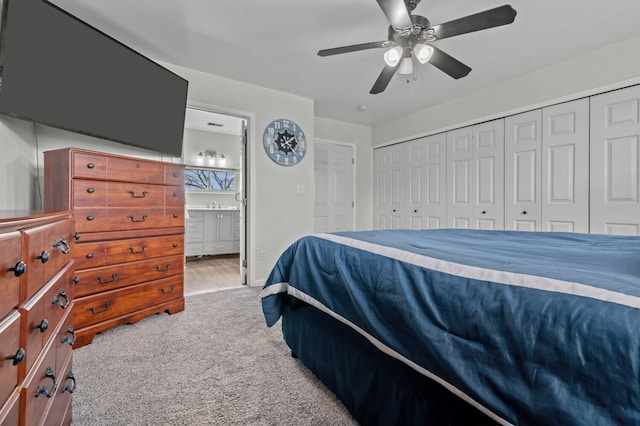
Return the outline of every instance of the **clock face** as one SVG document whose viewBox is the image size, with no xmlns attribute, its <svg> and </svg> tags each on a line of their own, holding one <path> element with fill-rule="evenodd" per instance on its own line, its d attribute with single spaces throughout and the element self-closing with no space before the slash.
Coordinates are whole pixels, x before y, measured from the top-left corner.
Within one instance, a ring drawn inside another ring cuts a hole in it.
<svg viewBox="0 0 640 426">
<path fill-rule="evenodd" d="M 307 147 L 307 142 L 306 137 L 303 131 L 297 124 L 292 121 L 284 119 L 279 119 L 271 122 L 265 130 L 263 138 L 264 147 L 267 154 L 272 160 L 278 164 L 285 166 L 291 166 L 297 164 L 304 158 Z"/>
</svg>

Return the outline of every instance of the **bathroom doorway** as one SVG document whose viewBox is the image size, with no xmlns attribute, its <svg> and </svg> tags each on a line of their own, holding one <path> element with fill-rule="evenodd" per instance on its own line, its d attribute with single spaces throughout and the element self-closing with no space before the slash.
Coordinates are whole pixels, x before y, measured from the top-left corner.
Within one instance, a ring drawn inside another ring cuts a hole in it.
<svg viewBox="0 0 640 426">
<path fill-rule="evenodd" d="M 247 128 L 249 118 L 196 107 L 188 107 L 186 112 L 182 161 L 185 165 L 185 286 L 185 296 L 239 287 L 246 284 L 247 248 L 247 163 Z"/>
</svg>

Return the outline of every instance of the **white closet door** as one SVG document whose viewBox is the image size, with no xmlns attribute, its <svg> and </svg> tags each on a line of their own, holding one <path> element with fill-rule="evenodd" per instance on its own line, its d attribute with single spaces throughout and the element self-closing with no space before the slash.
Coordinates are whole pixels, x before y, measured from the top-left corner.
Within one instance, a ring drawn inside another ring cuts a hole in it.
<svg viewBox="0 0 640 426">
<path fill-rule="evenodd" d="M 429 229 L 438 229 L 446 226 L 447 208 L 447 175 L 446 148 L 447 138 L 446 133 L 440 133 L 423 139 L 426 157 L 424 161 L 424 174 L 423 195 L 425 202 L 425 206 L 421 212 L 424 222 L 424 228 Z"/>
<path fill-rule="evenodd" d="M 542 110 L 540 109 L 505 118 L 505 229 L 523 231 L 539 231 L 541 222 L 541 156 L 542 136 L 541 132 Z"/>
<path fill-rule="evenodd" d="M 635 235 L 640 235 L 640 201 L 639 197 L 640 179 L 640 159 L 640 86 L 633 87 L 591 97 L 591 174 L 590 178 L 591 188 L 591 233 Z"/>
<path fill-rule="evenodd" d="M 407 205 L 403 209 L 401 216 L 401 225 L 403 228 L 416 229 L 423 229 L 426 225 L 426 221 L 424 217 L 424 213 L 426 209 L 426 200 L 424 196 L 426 175 L 426 152 L 427 148 L 422 138 L 401 144 L 405 155 L 404 154 L 405 165 L 402 169 L 401 178 L 401 186 L 405 188 L 407 197 Z"/>
<path fill-rule="evenodd" d="M 504 119 L 500 119 L 473 126 L 473 139 L 474 137 L 472 172 L 475 198 L 473 205 L 473 215 L 475 219 L 475 229 L 504 229 Z"/>
<path fill-rule="evenodd" d="M 589 99 L 578 100 L 549 107 L 543 109 L 542 170 L 542 231 L 589 233 Z"/>
<path fill-rule="evenodd" d="M 402 203 L 405 202 L 405 197 L 402 191 L 401 179 L 402 163 L 402 151 L 401 144 L 374 149 L 375 174 L 374 203 L 374 225 L 376 229 L 399 229 L 401 225 L 401 221 Z"/>
<path fill-rule="evenodd" d="M 327 232 L 348 231 L 354 229 L 354 198 L 353 185 L 354 165 L 352 160 L 354 156 L 353 147 L 344 145 L 317 141 L 314 148 L 315 168 L 315 227 L 315 232 Z"/>
<path fill-rule="evenodd" d="M 447 217 L 448 227 L 468 229 L 473 227 L 473 200 L 475 196 L 474 185 L 472 185 L 473 141 L 473 127 L 470 126 L 447 132 Z"/>
</svg>

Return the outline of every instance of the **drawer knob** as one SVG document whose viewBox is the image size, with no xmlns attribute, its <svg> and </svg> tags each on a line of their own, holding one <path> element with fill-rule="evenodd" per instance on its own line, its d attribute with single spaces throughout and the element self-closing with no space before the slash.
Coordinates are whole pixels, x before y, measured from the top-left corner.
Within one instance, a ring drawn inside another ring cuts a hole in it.
<svg viewBox="0 0 640 426">
<path fill-rule="evenodd" d="M 38 329 L 43 333 L 48 329 L 49 325 L 48 321 L 45 319 L 43 319 L 40 324 L 39 324 L 34 327 L 34 329 Z"/>
<path fill-rule="evenodd" d="M 176 190 L 173 194 L 174 198 L 175 197 L 179 196 L 179 192 L 177 191 Z"/>
<path fill-rule="evenodd" d="M 173 216 L 174 218 L 178 218 L 179 216 L 179 214 L 178 213 L 174 213 Z"/>
<path fill-rule="evenodd" d="M 142 244 L 140 250 L 135 250 L 134 247 L 128 247 L 128 250 L 130 250 L 132 254 L 137 254 L 144 253 L 145 250 L 148 246 L 144 244 Z"/>
<path fill-rule="evenodd" d="M 86 256 L 87 259 L 92 259 L 94 256 L 94 254 L 92 253 L 88 253 Z"/>
<path fill-rule="evenodd" d="M 112 302 L 108 302 L 110 301 L 104 303 L 104 309 L 98 310 L 95 309 L 97 308 L 91 307 L 87 308 L 87 311 L 89 311 L 93 313 L 95 315 L 108 311 L 112 303 Z"/>
<path fill-rule="evenodd" d="M 63 393 L 67 392 L 72 393 L 74 393 L 76 389 L 76 380 L 74 375 L 71 371 L 67 376 L 67 379 L 72 381 L 72 387 L 70 387 L 67 385 L 64 386 L 62 392 Z"/>
<path fill-rule="evenodd" d="M 76 275 L 73 279 L 74 284 L 76 284 L 76 285 L 80 282 L 80 278 L 77 276 Z"/>
<path fill-rule="evenodd" d="M 174 177 L 178 177 L 179 175 L 179 173 L 178 172 L 174 172 L 173 175 Z"/>
<path fill-rule="evenodd" d="M 101 276 L 98 276 L 94 278 L 101 284 L 106 284 L 114 282 L 117 280 L 118 273 L 116 272 L 115 272 L 111 275 L 111 279 L 107 280 L 103 280 Z"/>
<path fill-rule="evenodd" d="M 19 276 L 23 275 L 26 270 L 26 265 L 23 261 L 19 261 L 15 266 L 16 267 L 8 268 L 8 271 L 13 271 L 16 277 L 21 277 Z"/>
<path fill-rule="evenodd" d="M 54 241 L 52 245 L 54 248 L 58 248 L 63 254 L 68 254 L 70 251 L 70 247 L 68 243 L 65 238 L 61 238 L 60 241 Z"/>
<path fill-rule="evenodd" d="M 95 192 L 95 189 L 91 187 L 92 188 L 88 188 L 87 190 L 88 194 L 89 192 L 90 194 Z"/>
<path fill-rule="evenodd" d="M 133 215 L 128 215 L 130 216 L 127 216 L 131 221 L 135 223 L 144 222 L 146 220 L 147 216 L 148 215 L 142 215 L 141 219 L 135 219 Z"/>
<path fill-rule="evenodd" d="M 5 358 L 8 360 L 13 360 L 12 364 L 15 366 L 19 364 L 23 360 L 25 356 L 25 352 L 24 349 L 20 348 L 16 353 L 15 355 L 10 355 Z"/>
<path fill-rule="evenodd" d="M 43 264 L 47 262 L 49 260 L 50 256 L 48 252 L 47 251 L 43 251 L 41 254 L 41 255 L 35 257 L 35 259 L 40 259 Z"/>
<path fill-rule="evenodd" d="M 77 231 L 74 235 L 74 238 L 76 241 L 80 239 L 80 235 Z"/>
<path fill-rule="evenodd" d="M 148 193 L 147 191 L 144 191 L 140 194 L 142 195 L 135 195 L 135 192 L 133 191 L 127 191 L 127 193 L 131 194 L 132 198 L 145 198 Z"/>
<path fill-rule="evenodd" d="M 87 216 L 87 220 L 89 221 L 93 221 L 94 220 L 94 216 L 90 215 L 91 216 Z"/>
<path fill-rule="evenodd" d="M 76 339 L 76 335 L 74 330 L 71 325 L 67 327 L 66 334 L 71 334 L 71 338 L 68 337 L 70 336 L 65 335 L 61 340 L 62 343 L 66 343 L 70 345 L 71 346 L 75 343 Z"/>
<path fill-rule="evenodd" d="M 37 397 L 41 394 L 44 394 L 47 398 L 51 398 L 54 395 L 57 388 L 57 380 L 55 376 L 51 367 L 47 367 L 46 373 L 46 377 L 52 379 L 53 382 L 51 390 L 41 385 L 37 388 L 35 397 Z"/>
<path fill-rule="evenodd" d="M 173 247 L 176 248 L 180 245 L 177 243 L 173 243 Z"/>
<path fill-rule="evenodd" d="M 70 300 L 68 296 L 65 291 L 66 290 L 59 290 L 61 291 L 57 294 L 61 297 L 55 297 L 52 302 L 54 304 L 58 304 L 63 309 L 67 308 L 70 302 Z M 64 298 L 64 303 L 63 301 Z"/>
<path fill-rule="evenodd" d="M 89 169 L 93 169 L 95 167 L 94 163 L 88 163 L 87 166 Z"/>
</svg>

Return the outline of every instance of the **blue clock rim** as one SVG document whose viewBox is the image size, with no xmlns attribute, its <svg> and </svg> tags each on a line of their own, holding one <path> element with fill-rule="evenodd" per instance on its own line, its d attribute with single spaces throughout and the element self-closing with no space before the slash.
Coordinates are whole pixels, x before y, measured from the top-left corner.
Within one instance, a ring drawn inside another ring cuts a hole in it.
<svg viewBox="0 0 640 426">
<path fill-rule="evenodd" d="M 263 146 L 268 157 L 274 162 L 279 165 L 284 166 L 293 166 L 298 164 L 305 158 L 306 154 L 307 147 L 305 146 L 304 150 L 302 151 L 302 155 L 297 162 L 290 163 L 286 163 L 282 161 L 277 160 L 276 155 L 269 152 L 269 147 L 266 143 L 266 138 L 269 128 L 273 126 L 277 122 L 287 122 L 296 126 L 302 134 L 306 143 L 307 139 L 306 134 L 300 125 L 290 119 L 282 118 L 280 119 L 275 119 L 269 122 L 264 131 L 263 136 Z M 293 157 L 285 154 L 284 153 L 283 158 L 291 158 Z"/>
</svg>

